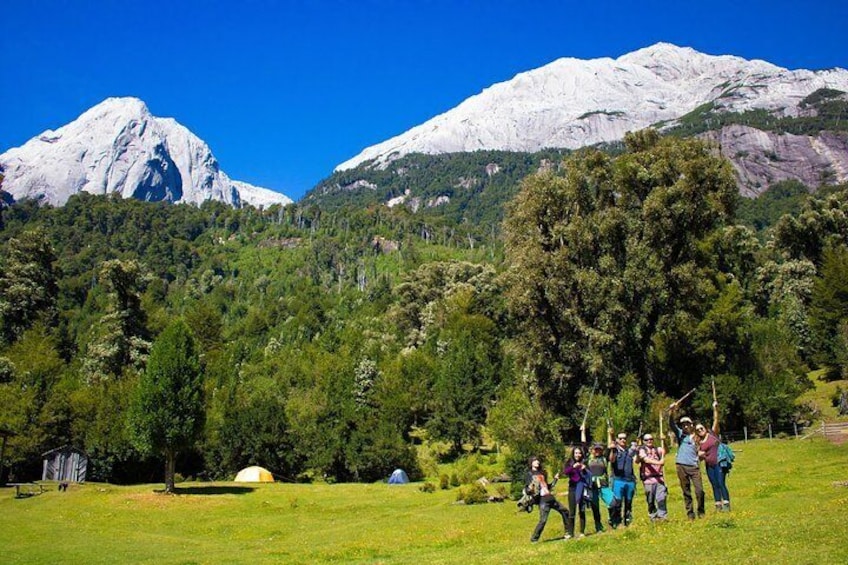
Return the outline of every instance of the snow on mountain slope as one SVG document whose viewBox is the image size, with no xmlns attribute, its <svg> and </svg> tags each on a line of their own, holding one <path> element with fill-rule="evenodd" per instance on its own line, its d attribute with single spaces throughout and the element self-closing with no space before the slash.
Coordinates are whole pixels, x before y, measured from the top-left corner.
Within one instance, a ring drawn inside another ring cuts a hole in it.
<svg viewBox="0 0 848 565">
<path fill-rule="evenodd" d="M 814 72 L 805 70 L 790 71 L 760 60 L 749 61 L 736 56 L 714 56 L 666 43 L 657 44 L 616 58 L 585 59 L 563 58 L 537 69 L 518 74 L 511 80 L 496 84 L 467 99 L 458 106 L 386 141 L 365 149 L 360 154 L 337 166 L 336 170 L 346 170 L 371 160 L 384 164 L 399 156 L 411 153 L 433 154 L 491 149 L 531 152 L 546 148 L 575 148 L 622 139 L 625 133 L 678 118 L 707 102 L 714 102 L 718 108 L 736 112 L 759 108 L 791 113 L 801 99 L 820 88 L 831 88 L 848 91 L 848 71 L 841 69 Z"/>
<path fill-rule="evenodd" d="M 287 204 L 292 201 L 285 195 L 232 180 L 222 171 L 206 143 L 171 118 L 155 118 L 140 99 L 127 97 L 108 99 L 85 112 L 76 120 L 54 131 L 48 130 L 19 147 L 0 154 L 0 165 L 4 172 L 3 189 L 17 200 L 25 198 L 39 199 L 54 205 L 63 205 L 71 195 L 83 191 L 95 194 L 119 193 L 124 197 L 155 201 L 163 200 L 199 204 L 207 200 L 218 200 L 237 207 L 244 203 L 265 206 L 275 203 Z"/>
</svg>

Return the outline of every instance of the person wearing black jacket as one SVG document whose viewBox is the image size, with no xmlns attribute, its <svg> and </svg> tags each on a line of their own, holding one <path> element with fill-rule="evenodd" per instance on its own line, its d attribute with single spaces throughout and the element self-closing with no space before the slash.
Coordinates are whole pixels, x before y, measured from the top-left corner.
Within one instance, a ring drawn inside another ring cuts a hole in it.
<svg viewBox="0 0 848 565">
<path fill-rule="evenodd" d="M 557 482 L 555 481 L 549 486 L 544 472 L 541 468 L 541 463 L 539 457 L 531 457 L 529 461 L 529 468 L 525 476 L 525 492 L 533 492 L 537 499 L 536 503 L 539 507 L 539 520 L 531 536 L 531 543 L 537 542 L 545 527 L 550 510 L 555 510 L 560 514 L 563 522 L 564 531 L 567 532 L 568 520 L 568 512 L 556 499 L 551 491 Z"/>
<path fill-rule="evenodd" d="M 615 530 L 622 522 L 622 508 L 623 510 L 623 522 L 626 527 L 632 522 L 632 504 L 635 493 L 636 479 L 634 471 L 634 461 L 637 456 L 636 450 L 630 447 L 627 441 L 628 437 L 625 432 L 619 432 L 614 443 L 612 439 L 613 431 L 610 427 L 608 430 L 609 458 L 611 464 L 613 477 L 613 502 L 610 508 L 610 524 Z"/>
</svg>

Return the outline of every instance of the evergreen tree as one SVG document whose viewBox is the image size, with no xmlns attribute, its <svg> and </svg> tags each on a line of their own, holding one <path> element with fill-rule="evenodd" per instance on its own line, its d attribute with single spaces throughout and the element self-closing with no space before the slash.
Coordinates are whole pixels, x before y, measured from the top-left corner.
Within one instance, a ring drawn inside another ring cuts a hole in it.
<svg viewBox="0 0 848 565">
<path fill-rule="evenodd" d="M 153 344 L 146 369 L 141 376 L 129 417 L 129 422 L 137 448 L 143 452 L 161 453 L 165 459 L 165 490 L 173 493 L 176 458 L 180 452 L 193 447 L 202 433 L 205 419 L 203 377 L 193 338 L 187 325 L 179 318 L 166 328 Z"/>
<path fill-rule="evenodd" d="M 824 249 L 821 271 L 813 285 L 811 309 L 811 315 L 816 347 L 816 359 L 823 365 L 830 367 L 834 376 L 845 375 L 848 371 L 848 248 L 844 244 Z"/>
</svg>

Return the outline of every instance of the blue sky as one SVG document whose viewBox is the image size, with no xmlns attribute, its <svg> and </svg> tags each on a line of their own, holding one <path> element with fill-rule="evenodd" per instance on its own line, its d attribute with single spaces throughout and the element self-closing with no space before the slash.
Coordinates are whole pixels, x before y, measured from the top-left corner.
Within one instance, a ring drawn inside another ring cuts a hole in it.
<svg viewBox="0 0 848 565">
<path fill-rule="evenodd" d="M 7 0 L 0 9 L 0 153 L 48 129 L 59 127 L 109 96 L 135 96 L 145 101 L 154 115 L 176 119 L 206 141 L 230 177 L 277 190 L 297 199 L 355 154 L 451 108 L 490 85 L 563 57 L 615 57 L 663 40 L 711 54 L 731 54 L 793 68 L 848 68 L 848 1 L 814 2 L 715 0 L 709 3 L 644 1 L 420 0 L 355 0 L 128 1 Z"/>
</svg>

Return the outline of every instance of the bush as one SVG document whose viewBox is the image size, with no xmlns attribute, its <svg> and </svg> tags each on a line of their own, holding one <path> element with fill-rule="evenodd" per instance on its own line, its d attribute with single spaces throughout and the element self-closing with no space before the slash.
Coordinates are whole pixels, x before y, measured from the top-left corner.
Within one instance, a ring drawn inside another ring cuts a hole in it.
<svg viewBox="0 0 848 565">
<path fill-rule="evenodd" d="M 457 495 L 457 501 L 461 501 L 467 504 L 475 504 L 488 502 L 489 495 L 486 489 L 479 483 L 474 483 L 465 488 L 461 488 Z"/>
<path fill-rule="evenodd" d="M 450 486 L 453 487 L 457 487 L 461 484 L 458 476 L 456 472 L 452 472 L 450 476 Z"/>
<path fill-rule="evenodd" d="M 443 473 L 439 476 L 440 489 L 445 490 L 449 489 L 450 487 L 449 479 L 448 475 Z"/>
<path fill-rule="evenodd" d="M 431 493 L 435 492 L 436 488 L 434 484 L 429 482 L 425 482 L 422 486 L 419 487 L 419 491 L 427 493 Z"/>
<path fill-rule="evenodd" d="M 833 393 L 831 397 L 831 402 L 833 407 L 838 408 L 840 404 L 844 391 L 841 386 L 837 385 L 836 389 Z"/>
</svg>

